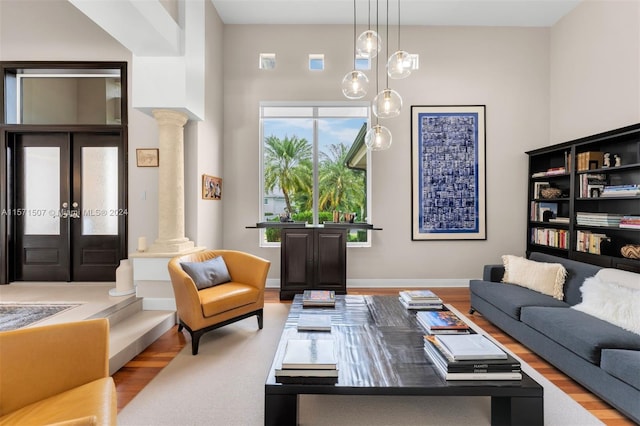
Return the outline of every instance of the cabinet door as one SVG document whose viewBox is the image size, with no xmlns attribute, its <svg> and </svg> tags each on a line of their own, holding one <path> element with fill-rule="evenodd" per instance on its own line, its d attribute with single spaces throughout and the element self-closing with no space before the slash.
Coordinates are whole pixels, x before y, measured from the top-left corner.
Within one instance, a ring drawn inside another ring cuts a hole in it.
<svg viewBox="0 0 640 426">
<path fill-rule="evenodd" d="M 312 288 L 313 278 L 313 261 L 314 257 L 313 252 L 314 247 L 313 240 L 313 229 L 282 229 L 281 236 L 281 291 L 298 290 L 303 290 L 308 288 Z"/>
<path fill-rule="evenodd" d="M 346 229 L 317 229 L 315 244 L 316 265 L 315 278 L 315 287 L 323 289 L 331 289 L 341 293 L 346 292 Z"/>
</svg>

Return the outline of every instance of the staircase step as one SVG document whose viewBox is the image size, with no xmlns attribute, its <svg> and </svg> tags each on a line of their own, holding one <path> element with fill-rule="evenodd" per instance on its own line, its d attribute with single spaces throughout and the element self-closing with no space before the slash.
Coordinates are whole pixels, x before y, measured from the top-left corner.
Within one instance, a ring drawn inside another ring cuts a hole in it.
<svg viewBox="0 0 640 426">
<path fill-rule="evenodd" d="M 132 295 L 125 299 L 92 316 L 91 318 L 108 318 L 110 328 L 114 327 L 117 324 L 129 317 L 143 310 L 143 299 Z"/>
<path fill-rule="evenodd" d="M 125 318 L 118 318 L 118 322 L 111 327 L 110 332 L 110 353 L 109 370 L 111 375 L 140 353 L 167 331 L 171 329 L 176 323 L 176 315 L 175 311 L 155 311 L 148 310 L 135 313 Z"/>
</svg>

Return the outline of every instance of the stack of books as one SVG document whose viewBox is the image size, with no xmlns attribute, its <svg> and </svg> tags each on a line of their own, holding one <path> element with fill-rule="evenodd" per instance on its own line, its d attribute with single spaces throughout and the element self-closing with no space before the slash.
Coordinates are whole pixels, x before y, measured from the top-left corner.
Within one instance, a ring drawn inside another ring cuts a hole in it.
<svg viewBox="0 0 640 426">
<path fill-rule="evenodd" d="M 634 215 L 624 215 L 619 223 L 619 227 L 622 228 L 636 229 L 640 229 L 640 216 Z"/>
<path fill-rule="evenodd" d="M 302 304 L 303 302 L 303 307 L 335 307 L 335 291 L 331 290 L 305 290 L 303 293 Z"/>
<path fill-rule="evenodd" d="M 430 290 L 405 290 L 399 292 L 399 299 L 401 303 L 405 308 L 415 310 L 430 310 L 435 309 L 437 310 L 442 309 L 442 300 Z"/>
<path fill-rule="evenodd" d="M 416 317 L 419 324 L 430 334 L 467 334 L 471 333 L 470 327 L 456 315 L 452 311 L 446 310 L 430 310 L 417 312 Z"/>
<path fill-rule="evenodd" d="M 613 227 L 618 227 L 623 215 L 619 214 L 606 213 L 602 212 L 576 212 L 576 221 L 577 225 L 590 226 Z"/>
<path fill-rule="evenodd" d="M 338 378 L 338 370 L 337 359 L 334 346 L 334 341 L 331 339 L 291 339 L 287 341 L 281 367 L 275 370 L 275 376 L 277 381 L 283 383 L 311 383 L 326 384 L 336 383 Z"/>
<path fill-rule="evenodd" d="M 605 186 L 601 194 L 601 197 L 627 197 L 640 196 L 640 184 L 628 184 L 624 185 Z"/>
<path fill-rule="evenodd" d="M 611 242 L 611 238 L 605 234 L 597 233 L 593 233 L 589 231 L 584 231 L 578 230 L 576 236 L 576 251 L 589 253 L 598 255 L 602 254 L 601 249 L 601 245 L 603 241 Z"/>
<path fill-rule="evenodd" d="M 467 335 L 425 335 L 424 351 L 431 360 L 439 373 L 447 380 L 522 380 L 522 375 L 520 362 L 497 346 L 485 336 L 480 334 L 471 334 Z"/>
</svg>

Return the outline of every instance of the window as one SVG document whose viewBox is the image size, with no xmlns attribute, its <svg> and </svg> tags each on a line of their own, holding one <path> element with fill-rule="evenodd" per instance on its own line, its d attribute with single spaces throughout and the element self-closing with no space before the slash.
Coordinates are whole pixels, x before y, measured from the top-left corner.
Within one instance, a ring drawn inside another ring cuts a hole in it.
<svg viewBox="0 0 640 426">
<path fill-rule="evenodd" d="M 259 69 L 268 70 L 275 69 L 276 65 L 276 54 L 274 53 L 261 53 L 259 56 Z"/>
<path fill-rule="evenodd" d="M 324 54 L 309 54 L 309 70 L 316 71 L 320 71 L 324 70 Z"/>
<path fill-rule="evenodd" d="M 263 221 L 279 221 L 281 214 L 289 214 L 292 220 L 317 225 L 333 221 L 334 212 L 355 213 L 355 221 L 369 221 L 370 159 L 364 141 L 369 113 L 368 103 L 353 102 L 315 105 L 302 104 L 264 103 L 260 107 L 261 119 L 261 197 L 263 201 L 260 214 Z M 352 230 L 347 238 L 351 246 L 369 246 L 368 233 L 364 230 Z M 267 228 L 261 235 L 261 246 L 279 245 L 280 233 L 278 228 Z"/>
</svg>

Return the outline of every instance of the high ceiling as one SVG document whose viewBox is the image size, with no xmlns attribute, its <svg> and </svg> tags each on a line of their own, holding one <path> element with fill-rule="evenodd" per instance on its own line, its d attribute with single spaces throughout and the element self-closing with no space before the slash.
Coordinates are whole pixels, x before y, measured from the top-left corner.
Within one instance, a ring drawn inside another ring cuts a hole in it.
<svg viewBox="0 0 640 426">
<path fill-rule="evenodd" d="M 573 9 L 582 0 L 401 0 L 401 25 L 477 26 L 530 26 L 541 27 L 552 26 L 563 16 Z M 353 24 L 353 0 L 211 0 L 224 23 L 230 24 Z M 380 15 L 384 19 L 387 0 L 356 0 L 357 19 L 360 24 L 366 24 L 368 5 L 371 1 L 371 15 L 374 20 L 377 2 Z M 389 0 L 391 24 L 397 22 L 397 0 Z"/>
</svg>

